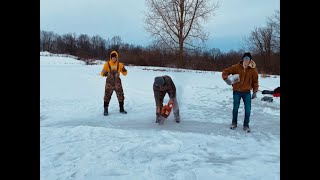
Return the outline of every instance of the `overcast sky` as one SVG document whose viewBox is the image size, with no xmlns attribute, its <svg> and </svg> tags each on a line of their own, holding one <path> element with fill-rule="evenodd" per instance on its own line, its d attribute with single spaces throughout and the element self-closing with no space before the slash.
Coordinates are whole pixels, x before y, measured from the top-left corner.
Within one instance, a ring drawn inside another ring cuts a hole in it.
<svg viewBox="0 0 320 180">
<path fill-rule="evenodd" d="M 151 41 L 150 35 L 144 30 L 144 13 L 148 10 L 144 0 L 40 0 L 40 29 L 53 32 L 61 35 L 67 33 L 86 34 L 90 36 L 97 35 L 107 39 L 117 35 L 121 37 L 123 42 L 136 45 L 147 46 Z M 261 27 L 266 25 L 266 18 L 274 14 L 275 10 L 280 10 L 280 0 L 219 0 L 220 7 L 204 26 L 210 34 L 207 43 L 207 48 L 219 48 L 222 52 L 227 52 L 232 49 L 236 50 L 240 49 L 243 42 L 243 37 L 248 36 L 255 27 Z"/>
</svg>

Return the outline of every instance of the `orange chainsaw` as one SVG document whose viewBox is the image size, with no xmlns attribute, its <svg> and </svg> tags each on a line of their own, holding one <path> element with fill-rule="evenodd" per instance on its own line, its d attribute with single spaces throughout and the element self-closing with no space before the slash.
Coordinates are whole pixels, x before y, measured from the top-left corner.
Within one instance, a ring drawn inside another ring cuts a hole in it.
<svg viewBox="0 0 320 180">
<path fill-rule="evenodd" d="M 168 104 L 163 106 L 161 110 L 161 116 L 164 116 L 162 117 L 167 118 L 170 114 L 173 107 L 174 106 L 173 101 L 169 101 Z"/>
</svg>

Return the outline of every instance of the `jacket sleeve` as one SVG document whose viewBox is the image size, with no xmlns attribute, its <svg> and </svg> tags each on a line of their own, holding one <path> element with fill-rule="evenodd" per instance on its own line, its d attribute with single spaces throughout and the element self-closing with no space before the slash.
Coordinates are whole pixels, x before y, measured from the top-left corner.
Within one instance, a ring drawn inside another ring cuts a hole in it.
<svg viewBox="0 0 320 180">
<path fill-rule="evenodd" d="M 257 92 L 259 87 L 258 76 L 258 72 L 256 68 L 255 67 L 252 79 L 252 84 L 253 92 Z"/>
<path fill-rule="evenodd" d="M 155 87 L 155 85 L 153 85 L 154 96 L 157 108 L 158 107 L 162 106 L 160 105 L 159 92 L 160 94 L 159 90 L 160 92 L 159 88 Z"/>
<path fill-rule="evenodd" d="M 127 70 L 123 64 L 121 63 L 119 63 L 119 67 L 120 65 L 119 70 L 125 77 L 127 74 Z"/>
<path fill-rule="evenodd" d="M 236 74 L 235 70 L 235 66 L 233 64 L 233 66 L 223 69 L 222 76 L 222 78 L 223 80 L 227 79 L 230 74 Z"/>
<path fill-rule="evenodd" d="M 110 71 L 108 66 L 107 63 L 105 63 L 101 72 L 100 75 L 103 77 L 107 76 L 109 71 Z"/>
<path fill-rule="evenodd" d="M 169 90 L 170 94 L 170 98 L 175 98 L 176 96 L 176 89 L 175 85 L 170 77 L 169 76 L 168 81 L 170 88 Z"/>
</svg>

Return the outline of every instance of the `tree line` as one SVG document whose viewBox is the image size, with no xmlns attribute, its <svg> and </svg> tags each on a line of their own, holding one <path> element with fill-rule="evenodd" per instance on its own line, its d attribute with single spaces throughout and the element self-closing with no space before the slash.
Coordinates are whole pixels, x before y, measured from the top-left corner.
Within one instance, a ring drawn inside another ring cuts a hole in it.
<svg viewBox="0 0 320 180">
<path fill-rule="evenodd" d="M 212 71 L 221 71 L 225 68 L 239 62 L 244 52 L 251 52 L 254 60 L 257 64 L 258 72 L 264 74 L 273 74 L 280 75 L 280 12 L 276 11 L 274 15 L 268 18 L 267 22 L 265 27 L 258 27 L 253 30 L 248 37 L 243 38 L 244 45 L 238 50 L 234 50 L 224 53 L 218 48 L 204 49 L 206 48 L 200 48 L 189 50 L 185 48 L 183 55 L 183 63 L 179 60 L 182 53 L 178 53 L 169 49 L 164 45 L 155 41 L 146 47 L 130 44 L 123 42 L 120 36 L 116 36 L 106 40 L 99 35 L 91 36 L 84 34 L 77 35 L 74 33 L 69 33 L 61 35 L 55 33 L 51 31 L 40 30 L 40 51 L 47 51 L 52 53 L 67 54 L 76 56 L 85 61 L 92 59 L 109 60 L 109 53 L 114 50 L 118 51 L 121 61 L 127 65 L 151 66 L 168 67 L 172 67 L 190 69 Z"/>
</svg>

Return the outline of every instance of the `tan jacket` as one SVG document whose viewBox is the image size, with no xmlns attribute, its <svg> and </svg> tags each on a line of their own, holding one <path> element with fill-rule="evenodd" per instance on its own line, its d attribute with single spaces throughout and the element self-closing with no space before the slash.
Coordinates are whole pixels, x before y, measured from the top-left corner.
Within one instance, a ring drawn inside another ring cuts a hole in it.
<svg viewBox="0 0 320 180">
<path fill-rule="evenodd" d="M 231 74 L 239 74 L 240 80 L 240 81 L 232 85 L 234 91 L 247 92 L 253 89 L 253 92 L 257 92 L 258 90 L 259 85 L 258 80 L 258 72 L 256 67 L 256 63 L 252 60 L 250 60 L 250 62 L 247 68 L 245 70 L 242 64 L 243 61 L 240 61 L 240 63 L 233 65 L 230 67 L 224 69 L 222 73 L 222 79 L 224 80 Z"/>
</svg>

